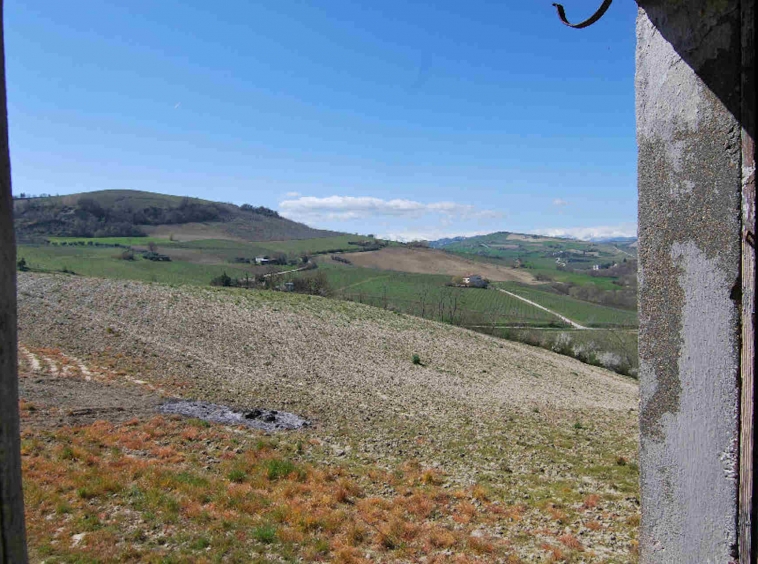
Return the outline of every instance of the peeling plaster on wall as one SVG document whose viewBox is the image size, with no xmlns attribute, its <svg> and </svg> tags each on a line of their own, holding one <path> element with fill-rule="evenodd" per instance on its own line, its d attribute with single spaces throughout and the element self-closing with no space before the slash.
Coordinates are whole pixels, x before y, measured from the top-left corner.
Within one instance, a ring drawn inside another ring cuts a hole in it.
<svg viewBox="0 0 758 564">
<path fill-rule="evenodd" d="M 731 562 L 736 541 L 739 347 L 739 309 L 729 295 L 740 273 L 740 137 L 734 108 L 739 106 L 740 67 L 737 0 L 639 0 L 636 90 L 639 156 L 639 252 L 641 488 L 643 513 L 640 543 L 642 562 Z"/>
<path fill-rule="evenodd" d="M 683 64 L 673 64 L 671 55 L 674 51 L 670 44 L 662 37 L 645 16 L 638 18 L 637 45 L 637 83 L 643 85 L 648 96 L 642 98 L 638 97 L 636 107 L 638 135 L 672 142 L 676 132 L 684 130 L 697 131 L 700 121 L 699 111 L 702 85 L 698 82 L 681 78 Z M 664 101 L 673 96 L 677 97 L 681 102 L 676 108 L 676 113 L 672 115 L 671 109 Z M 659 60 L 662 64 L 650 64 Z M 639 64 L 644 60 L 645 65 Z"/>
<path fill-rule="evenodd" d="M 649 365 L 648 378 L 656 380 L 656 393 L 642 409 L 641 432 L 656 434 L 659 415 L 677 411 L 680 384 L 675 363 L 682 340 L 681 325 L 682 291 L 673 281 L 679 278 L 679 267 L 671 261 L 670 248 L 677 241 L 696 241 L 709 258 L 718 257 L 718 266 L 735 281 L 739 272 L 739 237 L 740 183 L 739 138 L 733 138 L 736 122 L 723 105 L 688 65 L 671 65 L 671 61 L 680 57 L 642 12 L 638 27 L 638 63 L 637 90 L 639 162 L 639 208 L 640 266 L 645 275 L 640 285 L 640 358 Z M 668 85 L 647 80 L 660 68 L 669 69 Z M 678 85 L 695 83 L 700 86 L 689 88 L 696 100 L 681 98 Z M 730 65 L 722 63 L 722 73 L 728 74 Z M 671 173 L 674 167 L 682 171 L 678 176 Z M 650 110 L 656 115 L 654 120 L 647 119 Z M 662 113 L 661 108 L 668 108 L 669 117 Z M 733 72 L 739 76 L 738 63 Z M 641 372 L 643 386 L 646 375 Z"/>
<path fill-rule="evenodd" d="M 733 376 L 738 359 L 722 355 L 734 346 L 736 316 L 729 297 L 729 280 L 693 242 L 674 244 L 671 251 L 672 260 L 682 267 L 678 282 L 684 292 L 682 327 L 685 337 L 678 361 L 682 387 L 689 392 L 682 395 L 678 414 L 664 414 L 662 421 L 664 440 L 645 444 L 645 456 L 658 462 L 654 472 L 643 472 L 643 489 L 656 491 L 658 498 L 668 502 L 645 505 L 645 519 L 652 524 L 643 531 L 643 543 L 652 548 L 646 562 L 728 562 L 736 536 L 733 510 L 737 499 L 737 444 L 734 430 L 738 423 L 738 391 Z"/>
<path fill-rule="evenodd" d="M 679 518 L 685 520 L 683 546 L 693 546 L 703 541 L 705 547 L 722 544 L 725 558 L 730 545 L 735 539 L 729 536 L 734 519 L 731 510 L 736 501 L 737 453 L 738 402 L 739 398 L 737 383 L 733 376 L 739 368 L 737 355 L 724 355 L 724 351 L 737 351 L 737 333 L 738 314 L 729 296 L 733 280 L 700 250 L 695 242 L 675 243 L 671 251 L 672 259 L 683 266 L 679 282 L 684 291 L 683 326 L 684 341 L 679 361 L 679 370 L 682 386 L 689 391 L 682 396 L 679 417 L 671 417 L 666 426 L 666 442 L 677 461 L 678 471 L 674 467 L 669 471 L 676 476 L 680 487 L 685 488 L 681 498 L 687 506 Z M 699 528 L 699 512 L 703 499 L 708 497 L 720 508 L 712 516 L 714 526 L 709 533 L 715 537 L 709 541 L 703 538 L 708 532 Z M 691 464 L 693 453 L 711 453 L 699 459 L 697 465 Z M 695 527 L 689 528 L 686 518 L 696 514 Z M 717 521 L 726 517 L 726 523 Z"/>
</svg>

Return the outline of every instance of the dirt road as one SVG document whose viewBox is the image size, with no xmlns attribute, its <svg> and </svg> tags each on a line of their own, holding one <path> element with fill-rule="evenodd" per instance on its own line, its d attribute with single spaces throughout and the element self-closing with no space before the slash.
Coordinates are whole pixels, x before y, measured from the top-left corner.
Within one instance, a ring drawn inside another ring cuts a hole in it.
<svg viewBox="0 0 758 564">
<path fill-rule="evenodd" d="M 581 325 L 556 312 L 528 299 L 506 290 L 498 288 L 497 290 L 547 312 L 557 317 L 575 329 L 585 330 L 590 328 Z"/>
</svg>

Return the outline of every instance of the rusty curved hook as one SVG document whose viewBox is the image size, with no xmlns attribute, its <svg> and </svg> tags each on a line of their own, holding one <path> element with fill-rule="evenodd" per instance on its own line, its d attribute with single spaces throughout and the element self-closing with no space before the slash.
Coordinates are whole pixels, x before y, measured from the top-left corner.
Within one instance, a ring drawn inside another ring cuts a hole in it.
<svg viewBox="0 0 758 564">
<path fill-rule="evenodd" d="M 571 24 L 567 19 L 563 5 L 556 3 L 552 4 L 557 8 L 558 15 L 562 22 L 569 27 L 579 29 L 587 27 L 595 23 L 603 16 L 610 6 L 613 0 L 604 0 L 600 8 L 588 19 L 576 24 Z"/>
</svg>

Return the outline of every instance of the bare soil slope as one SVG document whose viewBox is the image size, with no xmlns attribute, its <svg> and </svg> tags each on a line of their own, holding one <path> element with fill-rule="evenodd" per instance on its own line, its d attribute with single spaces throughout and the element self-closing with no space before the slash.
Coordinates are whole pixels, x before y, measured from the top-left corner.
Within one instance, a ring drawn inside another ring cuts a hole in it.
<svg viewBox="0 0 758 564">
<path fill-rule="evenodd" d="M 306 433 L 343 461 L 388 466 L 410 460 L 445 473 L 452 484 L 484 484 L 491 500 L 520 507 L 520 519 L 486 533 L 511 538 L 522 557 L 544 552 L 565 536 L 567 543 L 587 548 L 582 561 L 625 561 L 634 548 L 638 516 L 636 452 L 638 387 L 634 381 L 553 353 L 457 328 L 352 303 L 284 293 L 165 286 L 134 282 L 22 273 L 19 277 L 20 340 L 29 354 L 21 354 L 28 380 L 22 383 L 22 399 L 54 406 L 53 379 L 63 386 L 61 419 L 102 412 L 102 418 L 120 420 L 119 407 L 140 417 L 139 402 L 148 409 L 163 397 L 199 399 L 241 408 L 260 407 L 297 413 L 315 423 Z M 112 386 L 125 387 L 120 401 Z M 88 404 L 87 393 L 103 395 Z M 419 354 L 423 365 L 413 364 L 412 355 Z M 79 381 L 67 387 L 66 375 Z M 47 371 L 49 378 L 33 377 Z M 594 528 L 584 526 L 592 518 Z"/>
<path fill-rule="evenodd" d="M 238 404 L 254 400 L 271 408 L 292 411 L 333 430 L 349 424 L 375 429 L 408 427 L 429 432 L 433 442 L 456 430 L 462 419 L 472 419 L 487 427 L 508 412 L 528 413 L 545 408 L 562 411 L 624 412 L 637 407 L 637 386 L 634 381 L 553 353 L 441 324 L 390 313 L 359 304 L 282 293 L 175 288 L 134 282 L 23 274 L 19 278 L 20 339 L 32 346 L 58 347 L 80 358 L 116 357 L 131 359 L 134 372 L 177 395 Z M 410 359 L 417 353 L 425 366 L 414 365 Z M 391 450 L 404 451 L 406 447 L 394 443 Z"/>
<path fill-rule="evenodd" d="M 526 271 L 471 260 L 433 249 L 398 247 L 388 247 L 381 250 L 362 253 L 350 254 L 350 261 L 357 266 L 387 270 L 426 274 L 437 274 L 453 276 L 463 276 L 474 273 L 479 274 L 492 281 L 515 281 L 527 283 L 535 283 L 534 277 Z"/>
</svg>

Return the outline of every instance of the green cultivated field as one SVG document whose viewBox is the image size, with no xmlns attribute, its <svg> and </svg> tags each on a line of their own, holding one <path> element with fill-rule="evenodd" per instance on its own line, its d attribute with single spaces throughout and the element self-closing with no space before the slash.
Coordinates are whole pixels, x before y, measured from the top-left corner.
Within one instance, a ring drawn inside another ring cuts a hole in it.
<svg viewBox="0 0 758 564">
<path fill-rule="evenodd" d="M 638 323 L 637 313 L 633 311 L 618 309 L 590 303 L 567 296 L 529 286 L 513 283 L 503 282 L 496 285 L 559 313 L 580 324 L 593 327 L 636 327 Z"/>
<path fill-rule="evenodd" d="M 452 278 L 448 276 L 406 273 L 322 264 L 319 270 L 325 274 L 336 297 L 432 319 L 464 325 L 494 325 L 559 326 L 563 324 L 553 316 L 520 300 L 492 290 L 470 288 L 466 289 L 445 286 Z"/>
<path fill-rule="evenodd" d="M 237 256 L 251 257 L 263 255 L 270 255 L 276 253 L 284 253 L 293 257 L 298 257 L 304 254 L 314 254 L 332 252 L 343 252 L 358 251 L 362 248 L 357 245 L 351 245 L 349 241 L 366 241 L 371 240 L 361 236 L 348 235 L 301 240 L 254 242 L 250 243 L 238 241 L 211 239 L 200 240 L 175 244 L 176 248 L 195 249 L 217 253 L 233 258 Z"/>
<path fill-rule="evenodd" d="M 31 270 L 48 271 L 70 270 L 79 275 L 96 277 L 150 281 L 173 284 L 208 285 L 211 279 L 220 275 L 224 270 L 229 276 L 244 278 L 246 272 L 252 272 L 251 269 L 238 268 L 231 265 L 227 266 L 197 264 L 183 261 L 157 262 L 143 259 L 137 254 L 132 262 L 115 258 L 122 250 L 117 248 L 42 246 L 20 245 L 17 250 L 18 258 L 24 258 Z"/>
<path fill-rule="evenodd" d="M 52 243 L 84 243 L 132 246 L 138 246 L 143 247 L 152 242 L 158 245 L 167 247 L 213 251 L 219 251 L 236 256 L 265 255 L 279 252 L 295 255 L 323 253 L 332 251 L 336 252 L 355 251 L 361 250 L 361 246 L 349 244 L 353 241 L 375 241 L 365 237 L 353 235 L 342 235 L 331 237 L 297 240 L 249 242 L 223 239 L 206 239 L 183 242 L 173 241 L 164 237 L 106 237 L 94 238 L 72 237 L 48 237 Z"/>
</svg>

